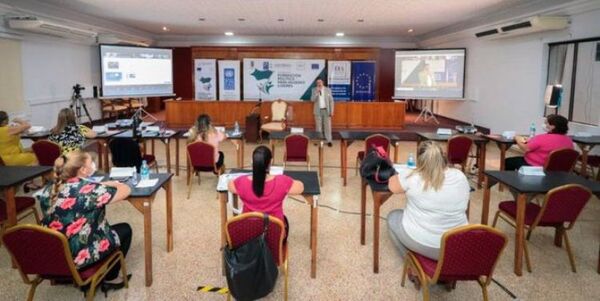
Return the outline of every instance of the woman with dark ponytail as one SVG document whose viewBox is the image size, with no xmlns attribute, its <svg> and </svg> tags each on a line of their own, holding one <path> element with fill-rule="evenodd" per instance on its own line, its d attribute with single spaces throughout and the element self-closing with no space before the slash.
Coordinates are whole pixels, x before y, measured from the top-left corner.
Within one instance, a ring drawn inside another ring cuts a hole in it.
<svg viewBox="0 0 600 301">
<path fill-rule="evenodd" d="M 117 247 L 126 255 L 130 246 L 132 235 L 131 227 L 125 223 L 110 225 L 105 218 L 105 206 L 110 203 L 126 199 L 131 191 L 127 185 L 111 181 L 99 183 L 88 180 L 97 170 L 90 154 L 79 151 L 75 151 L 57 158 L 54 165 L 55 179 L 46 188 L 35 194 L 43 213 L 42 225 L 60 232 L 67 237 L 75 265 L 79 269 L 84 269 L 93 265 L 112 253 Z M 104 291 L 123 288 L 124 283 L 117 280 L 121 266 L 117 263 L 109 272 L 104 279 L 100 289 Z"/>
<path fill-rule="evenodd" d="M 228 183 L 229 191 L 238 195 L 244 204 L 243 212 L 263 212 L 280 219 L 284 222 L 286 229 L 286 238 L 289 231 L 289 224 L 283 212 L 283 202 L 288 194 L 297 195 L 302 194 L 304 187 L 302 182 L 294 180 L 288 176 L 284 175 L 270 175 L 269 171 L 272 160 L 272 155 L 270 149 L 264 146 L 259 146 L 254 150 L 252 160 L 253 176 L 242 176 Z"/>
</svg>

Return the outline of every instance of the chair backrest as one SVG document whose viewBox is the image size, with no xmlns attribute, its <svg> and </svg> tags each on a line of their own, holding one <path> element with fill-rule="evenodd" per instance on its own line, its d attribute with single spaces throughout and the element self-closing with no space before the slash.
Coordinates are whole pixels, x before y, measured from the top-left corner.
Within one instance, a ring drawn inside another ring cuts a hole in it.
<svg viewBox="0 0 600 301">
<path fill-rule="evenodd" d="M 5 164 L 2 158 L 1 157 L 0 155 L 0 166 L 5 166 Z"/>
<path fill-rule="evenodd" d="M 449 164 L 462 164 L 468 160 L 470 150 L 473 144 L 473 140 L 469 137 L 461 135 L 456 136 L 452 137 L 448 140 L 447 145 L 447 156 Z"/>
<path fill-rule="evenodd" d="M 140 167 L 142 163 L 142 158 L 141 149 L 139 143 L 135 140 L 131 138 L 118 138 L 110 140 L 109 147 L 111 151 L 112 159 L 113 166 L 118 167 L 136 167 L 137 171 L 140 172 Z"/>
<path fill-rule="evenodd" d="M 227 243 L 231 248 L 235 248 L 257 237 L 262 233 L 264 226 L 263 217 L 263 213 L 257 212 L 249 212 L 237 216 L 227 221 L 226 228 Z M 285 233 L 285 228 L 282 220 L 272 216 L 269 216 L 269 224 L 267 230 L 266 240 L 274 260 L 279 266 L 285 260 L 283 252 L 283 240 Z"/>
<path fill-rule="evenodd" d="M 538 223 L 549 224 L 562 223 L 566 222 L 571 223 L 570 228 L 576 220 L 578 216 L 589 200 L 592 195 L 591 191 L 586 187 L 576 184 L 568 184 L 552 189 L 547 193 L 543 203 L 540 212 L 533 225 L 537 226 Z"/>
<path fill-rule="evenodd" d="M 493 271 L 500 255 L 507 243 L 508 239 L 506 235 L 498 230 L 485 225 L 467 225 L 447 231 L 443 234 L 441 243 L 440 256 L 434 276 L 433 281 L 440 279 L 447 280 L 475 280 L 482 276 L 486 276 L 489 282 Z"/>
<path fill-rule="evenodd" d="M 81 283 L 81 279 L 72 259 L 69 245 L 65 236 L 58 231 L 37 225 L 24 224 L 9 228 L 3 235 L 2 239 L 12 257 L 15 261 L 22 275 L 41 275 L 47 277 L 59 277 L 72 278 Z"/>
<path fill-rule="evenodd" d="M 187 149 L 189 161 L 193 169 L 199 171 L 216 171 L 215 161 L 214 146 L 208 143 L 200 141 L 196 141 L 187 145 Z"/>
<path fill-rule="evenodd" d="M 369 152 L 373 146 L 378 147 L 383 147 L 388 155 L 389 155 L 390 145 L 391 145 L 391 141 L 387 136 L 380 134 L 375 134 L 368 136 L 365 140 L 365 154 Z"/>
<path fill-rule="evenodd" d="M 554 150 L 548 156 L 544 165 L 544 171 L 547 172 L 559 171 L 566 172 L 571 172 L 576 164 L 579 154 L 576 150 L 568 148 L 564 148 L 562 149 Z"/>
<path fill-rule="evenodd" d="M 284 101 L 273 101 L 271 105 L 271 120 L 274 121 L 282 121 L 286 120 L 287 115 L 286 117 L 287 108 L 288 104 Z"/>
<path fill-rule="evenodd" d="M 284 141 L 285 145 L 285 161 L 292 160 L 299 161 L 303 160 L 306 161 L 308 157 L 308 149 L 310 140 L 307 136 L 300 134 L 292 134 L 285 137 Z"/>
<path fill-rule="evenodd" d="M 44 166 L 53 166 L 55 161 L 61 154 L 61 146 L 53 142 L 46 140 L 40 140 L 32 143 L 32 149 L 38 161 L 39 165 Z"/>
</svg>

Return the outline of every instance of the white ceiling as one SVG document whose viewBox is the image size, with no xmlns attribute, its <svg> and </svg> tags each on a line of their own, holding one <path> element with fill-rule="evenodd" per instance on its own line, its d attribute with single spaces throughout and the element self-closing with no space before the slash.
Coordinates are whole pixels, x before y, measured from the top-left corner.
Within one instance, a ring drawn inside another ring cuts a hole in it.
<svg viewBox="0 0 600 301">
<path fill-rule="evenodd" d="M 66 9 L 90 15 L 158 35 L 222 35 L 224 31 L 233 31 L 237 35 L 268 36 L 330 36 L 338 32 L 345 32 L 348 36 L 412 37 L 443 29 L 466 20 L 478 18 L 494 12 L 507 10 L 514 6 L 542 2 L 538 0 L 339 0 L 173 0 L 169 1 L 153 0 L 47 0 L 43 2 Z M 163 25 L 169 28 L 168 32 L 162 31 Z M 409 28 L 415 29 L 411 34 L 407 32 Z M 198 18 L 206 18 L 202 23 Z M 243 23 L 237 20 L 244 17 Z M 357 22 L 361 18 L 365 22 Z M 285 20 L 279 23 L 280 18 Z"/>
</svg>

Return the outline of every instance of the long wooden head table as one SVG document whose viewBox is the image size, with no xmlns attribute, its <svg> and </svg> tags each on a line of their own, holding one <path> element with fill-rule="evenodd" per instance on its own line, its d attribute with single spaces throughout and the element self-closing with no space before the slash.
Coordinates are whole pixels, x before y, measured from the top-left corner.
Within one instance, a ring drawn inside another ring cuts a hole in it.
<svg viewBox="0 0 600 301">
<path fill-rule="evenodd" d="M 215 125 L 232 126 L 237 121 L 241 126 L 245 126 L 245 118 L 257 105 L 261 104 L 260 108 L 261 120 L 271 115 L 271 101 L 227 101 L 223 100 L 217 101 L 172 100 L 166 102 L 166 120 L 168 127 L 189 127 L 193 125 L 199 114 L 208 114 Z M 399 129 L 404 128 L 405 120 L 405 103 L 401 102 L 336 102 L 332 122 L 332 127 L 338 129 Z M 313 129 L 315 125 L 312 101 L 287 101 L 291 108 L 288 125 Z"/>
</svg>

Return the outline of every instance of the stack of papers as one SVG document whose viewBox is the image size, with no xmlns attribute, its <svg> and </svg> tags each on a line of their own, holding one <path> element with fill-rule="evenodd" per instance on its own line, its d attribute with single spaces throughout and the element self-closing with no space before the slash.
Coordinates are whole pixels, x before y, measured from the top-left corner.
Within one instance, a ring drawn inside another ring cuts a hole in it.
<svg viewBox="0 0 600 301">
<path fill-rule="evenodd" d="M 545 174 L 542 166 L 523 166 L 518 170 L 519 174 L 525 175 L 536 176 L 544 176 Z"/>
<path fill-rule="evenodd" d="M 107 131 L 107 127 L 105 126 L 93 126 L 92 130 L 97 133 L 99 134 L 104 133 Z"/>
<path fill-rule="evenodd" d="M 303 128 L 295 127 L 291 127 L 290 130 L 291 133 L 303 133 L 304 131 L 304 129 Z"/>
<path fill-rule="evenodd" d="M 249 173 L 227 173 L 229 174 L 224 174 L 219 177 L 219 180 L 217 186 L 217 191 L 224 191 L 228 190 L 228 185 L 229 181 L 234 180 L 238 177 L 241 176 L 246 176 L 251 174 Z"/>
<path fill-rule="evenodd" d="M 29 129 L 29 133 L 33 133 L 32 134 L 41 132 L 45 131 L 45 128 L 42 126 L 31 126 Z"/>
<path fill-rule="evenodd" d="M 157 184 L 159 179 L 157 178 L 153 179 L 141 180 L 136 186 L 136 188 L 146 188 L 153 187 Z"/>
<path fill-rule="evenodd" d="M 278 175 L 282 175 L 284 171 L 284 168 L 280 166 L 271 166 L 270 169 L 270 175 L 274 175 L 272 176 Z"/>
<path fill-rule="evenodd" d="M 452 130 L 448 128 L 438 128 L 436 133 L 439 135 L 452 135 Z"/>
<path fill-rule="evenodd" d="M 112 167 L 110 171 L 110 175 L 108 176 L 112 179 L 117 178 L 128 178 L 133 176 L 136 172 L 136 168 L 134 167 Z"/>
</svg>

